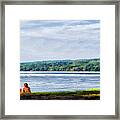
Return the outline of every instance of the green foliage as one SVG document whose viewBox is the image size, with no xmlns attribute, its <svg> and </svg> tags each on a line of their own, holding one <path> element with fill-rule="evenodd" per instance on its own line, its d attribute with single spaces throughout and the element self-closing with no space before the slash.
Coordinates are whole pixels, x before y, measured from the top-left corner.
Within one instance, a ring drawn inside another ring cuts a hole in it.
<svg viewBox="0 0 120 120">
<path fill-rule="evenodd" d="M 100 94 L 100 90 L 95 88 L 96 89 L 93 89 L 89 90 L 91 89 L 87 90 L 74 91 L 70 91 L 58 92 L 33 92 L 32 95 L 39 95 L 52 96 L 59 96 L 57 95 L 65 96 L 69 96 L 67 95 L 74 96 L 84 95 L 95 94 Z"/>
<path fill-rule="evenodd" d="M 100 91 L 100 88 L 90 88 L 85 91 Z"/>
<path fill-rule="evenodd" d="M 45 61 L 29 62 L 24 63 L 20 63 L 20 71 L 100 71 L 100 59 L 84 59 L 82 60 L 61 60 Z"/>
</svg>

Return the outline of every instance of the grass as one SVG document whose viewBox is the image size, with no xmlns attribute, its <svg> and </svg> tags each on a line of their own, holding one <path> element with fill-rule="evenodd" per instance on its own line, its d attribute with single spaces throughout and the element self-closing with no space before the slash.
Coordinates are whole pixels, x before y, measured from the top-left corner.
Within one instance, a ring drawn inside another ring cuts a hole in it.
<svg viewBox="0 0 120 120">
<path fill-rule="evenodd" d="M 49 99 L 53 100 L 51 99 L 62 99 L 62 100 L 66 99 L 70 100 L 68 99 L 100 99 L 100 89 L 93 88 L 91 89 L 83 90 L 75 91 L 71 91 L 57 92 L 33 92 L 31 95 L 31 99 L 39 99 L 44 100 Z M 22 100 L 23 99 L 25 98 L 23 98 L 22 97 L 25 95 L 21 95 Z"/>
<path fill-rule="evenodd" d="M 100 89 L 94 88 L 85 90 L 75 91 L 71 91 L 57 92 L 33 92 L 32 95 L 48 95 L 46 96 L 51 95 L 57 95 L 55 96 L 59 95 L 63 96 L 70 95 L 74 96 L 83 95 L 98 94 L 100 93 Z"/>
</svg>

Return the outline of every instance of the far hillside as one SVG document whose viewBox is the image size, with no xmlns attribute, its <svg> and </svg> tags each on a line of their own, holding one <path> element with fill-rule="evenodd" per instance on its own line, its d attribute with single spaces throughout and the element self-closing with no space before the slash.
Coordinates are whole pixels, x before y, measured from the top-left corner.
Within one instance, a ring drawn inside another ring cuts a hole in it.
<svg viewBox="0 0 120 120">
<path fill-rule="evenodd" d="M 20 63 L 20 71 L 100 71 L 100 59 L 96 58 L 98 59 L 88 59 L 72 60 L 55 60 L 43 61 L 27 62 Z"/>
</svg>

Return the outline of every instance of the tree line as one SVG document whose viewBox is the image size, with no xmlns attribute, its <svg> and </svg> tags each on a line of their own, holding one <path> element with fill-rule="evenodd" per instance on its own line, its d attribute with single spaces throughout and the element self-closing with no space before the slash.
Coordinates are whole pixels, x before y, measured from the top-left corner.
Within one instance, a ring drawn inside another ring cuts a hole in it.
<svg viewBox="0 0 120 120">
<path fill-rule="evenodd" d="M 100 59 L 84 59 L 80 60 L 56 60 L 42 61 L 28 62 L 20 63 L 20 71 L 100 71 Z"/>
</svg>

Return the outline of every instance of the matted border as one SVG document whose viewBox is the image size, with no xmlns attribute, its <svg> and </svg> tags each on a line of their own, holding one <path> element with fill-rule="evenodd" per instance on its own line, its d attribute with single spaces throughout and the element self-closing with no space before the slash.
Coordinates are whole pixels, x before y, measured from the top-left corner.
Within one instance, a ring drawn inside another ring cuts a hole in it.
<svg viewBox="0 0 120 120">
<path fill-rule="evenodd" d="M 12 1 L 8 0 L 10 1 L 1 1 L 0 12 L 1 10 L 1 18 L 0 20 L 1 24 L 1 28 L 0 36 L 1 34 L 0 49 L 1 47 L 0 56 L 0 77 L 0 98 L 0 119 L 114 119 L 116 120 L 120 118 L 119 114 L 119 107 L 120 109 L 119 103 L 120 99 L 119 98 L 119 56 L 120 58 L 119 53 L 120 49 L 119 48 L 119 36 L 120 32 L 119 31 L 120 23 L 119 19 L 120 9 L 120 1 L 118 0 L 93 0 L 95 1 L 87 0 L 76 0 L 78 1 L 71 0 L 59 1 L 55 0 L 53 1 L 49 0 L 41 1 Z M 115 115 L 5 115 L 5 5 L 115 5 Z"/>
</svg>

